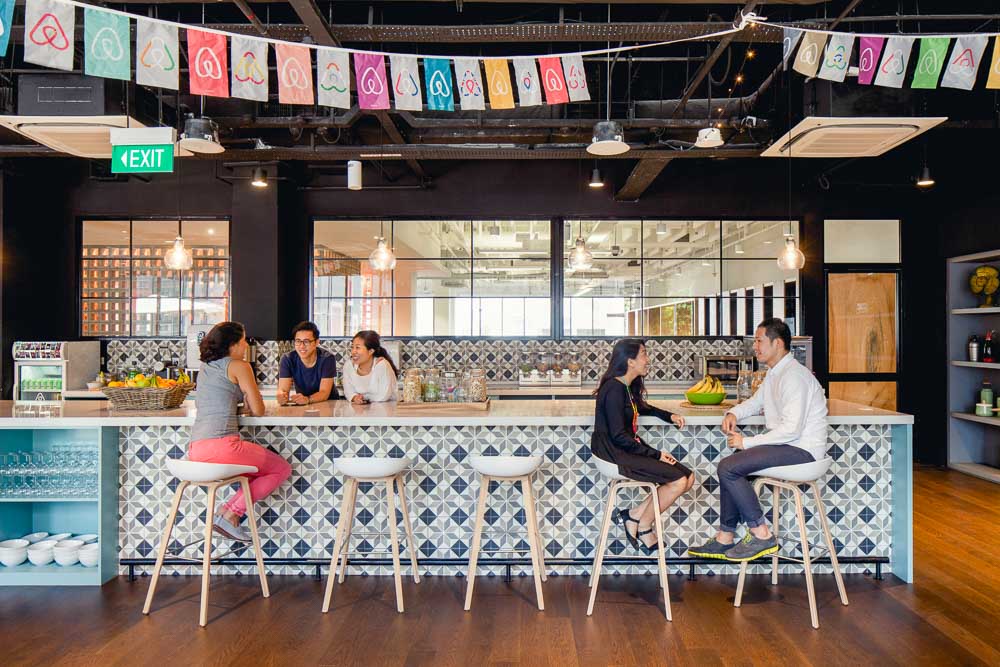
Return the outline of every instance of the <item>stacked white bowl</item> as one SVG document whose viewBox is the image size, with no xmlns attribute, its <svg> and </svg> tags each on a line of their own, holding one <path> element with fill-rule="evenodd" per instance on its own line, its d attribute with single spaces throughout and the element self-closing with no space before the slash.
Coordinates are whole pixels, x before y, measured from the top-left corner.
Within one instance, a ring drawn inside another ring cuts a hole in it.
<svg viewBox="0 0 1000 667">
<path fill-rule="evenodd" d="M 54 560 L 53 548 L 59 541 L 50 539 L 48 540 L 42 540 L 30 545 L 27 550 L 28 559 L 33 565 L 40 566 L 46 565 L 50 563 Z"/>
<path fill-rule="evenodd" d="M 45 540 L 49 538 L 49 532 L 35 532 L 24 536 L 20 539 L 28 540 L 29 544 L 34 544 L 40 541 Z"/>
<path fill-rule="evenodd" d="M 53 555 L 56 563 L 62 566 L 70 566 L 79 562 L 79 555 L 80 549 L 84 544 L 83 540 L 64 539 L 53 545 Z"/>
<path fill-rule="evenodd" d="M 0 564 L 9 567 L 14 567 L 23 563 L 27 558 L 27 549 L 29 542 L 23 539 L 12 539 L 8 540 L 0 541 Z"/>
<path fill-rule="evenodd" d="M 100 548 L 97 542 L 86 544 L 79 549 L 79 560 L 80 564 L 86 567 L 95 567 L 98 565 L 100 558 Z"/>
</svg>

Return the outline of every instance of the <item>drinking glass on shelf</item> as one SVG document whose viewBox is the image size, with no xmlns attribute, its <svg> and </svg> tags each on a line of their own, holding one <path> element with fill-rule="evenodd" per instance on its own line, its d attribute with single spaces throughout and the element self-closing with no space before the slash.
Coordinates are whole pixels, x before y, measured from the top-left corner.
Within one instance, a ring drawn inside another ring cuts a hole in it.
<svg viewBox="0 0 1000 667">
<path fill-rule="evenodd" d="M 744 401 L 749 399 L 752 394 L 751 388 L 752 386 L 752 372 L 748 369 L 740 369 L 737 380 L 737 401 Z"/>
</svg>

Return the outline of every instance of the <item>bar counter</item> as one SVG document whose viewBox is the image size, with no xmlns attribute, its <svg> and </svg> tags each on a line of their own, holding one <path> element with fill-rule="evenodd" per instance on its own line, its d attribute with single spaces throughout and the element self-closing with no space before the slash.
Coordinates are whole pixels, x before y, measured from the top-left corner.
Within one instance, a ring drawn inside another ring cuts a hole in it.
<svg viewBox="0 0 1000 667">
<path fill-rule="evenodd" d="M 357 406 L 341 401 L 289 408 L 268 403 L 265 416 L 240 418 L 243 437 L 272 448 L 292 463 L 292 479 L 258 506 L 265 557 L 281 560 L 268 571 L 285 574 L 314 572 L 307 562 L 330 557 L 342 484 L 332 464 L 340 456 L 407 456 L 412 462 L 407 481 L 417 549 L 430 563 L 425 572 L 452 575 L 465 569 L 478 483 L 465 459 L 471 454 L 543 455 L 544 461 L 534 480 L 545 555 L 561 564 L 550 569 L 560 573 L 588 572 L 601 522 L 606 484 L 590 461 L 590 436 L 594 415 L 593 400 L 494 401 L 487 410 L 455 408 L 413 410 L 390 403 Z M 95 439 L 101 449 L 101 488 L 89 518 L 78 503 L 58 503 L 43 509 L 36 500 L 16 518 L 0 519 L 0 538 L 19 537 L 18 530 L 59 530 L 59 513 L 68 511 L 65 530 L 100 532 L 107 556 L 99 572 L 74 580 L 63 570 L 19 566 L 20 578 L 0 569 L 0 583 L 98 583 L 127 570 L 116 559 L 132 562 L 153 558 L 174 486 L 163 459 L 184 456 L 195 411 L 192 403 L 169 411 L 116 411 L 105 401 L 72 401 L 48 406 L 0 402 L 0 452 L 27 446 L 42 448 L 60 438 Z M 887 559 L 894 575 L 912 582 L 911 493 L 911 416 L 838 401 L 829 401 L 829 454 L 835 461 L 822 487 L 831 529 L 840 556 L 859 561 L 842 566 L 845 571 L 872 571 L 872 563 Z M 710 537 L 718 519 L 716 465 L 729 451 L 719 427 L 724 409 L 682 409 L 677 401 L 651 401 L 658 406 L 685 415 L 688 426 L 681 430 L 652 418 L 640 418 L 641 434 L 653 448 L 668 451 L 695 471 L 696 487 L 668 511 L 665 530 L 672 558 L 682 559 L 688 545 Z M 502 553 L 520 549 L 524 540 L 519 491 L 504 484 L 490 496 L 485 549 Z M 387 543 L 382 494 L 363 485 L 358 500 L 359 530 L 381 533 L 359 538 L 354 547 L 363 554 L 383 552 Z M 202 528 L 200 497 L 189 493 L 173 536 L 180 544 L 196 540 Z M 616 528 L 610 546 L 612 554 L 636 556 Z M 651 563 L 609 566 L 623 572 L 655 572 Z M 745 433 L 760 433 L 764 419 L 758 416 L 743 423 Z M 385 573 L 385 566 L 362 564 L 354 572 Z M 699 571 L 730 572 L 731 565 L 698 565 Z M 818 520 L 811 519 L 810 542 L 821 543 Z M 785 512 L 781 533 L 791 534 L 793 513 Z M 226 565 L 220 571 L 247 570 L 241 565 Z M 681 572 L 682 561 L 676 560 L 670 571 Z"/>
</svg>

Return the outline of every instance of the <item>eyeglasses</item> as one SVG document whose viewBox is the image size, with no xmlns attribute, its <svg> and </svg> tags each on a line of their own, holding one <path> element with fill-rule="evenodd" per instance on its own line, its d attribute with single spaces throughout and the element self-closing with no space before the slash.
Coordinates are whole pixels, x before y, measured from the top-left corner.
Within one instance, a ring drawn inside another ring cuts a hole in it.
<svg viewBox="0 0 1000 667">
<path fill-rule="evenodd" d="M 317 339 L 304 339 L 295 338 L 293 341 L 294 345 L 300 347 L 305 347 L 309 345 L 317 342 Z"/>
</svg>

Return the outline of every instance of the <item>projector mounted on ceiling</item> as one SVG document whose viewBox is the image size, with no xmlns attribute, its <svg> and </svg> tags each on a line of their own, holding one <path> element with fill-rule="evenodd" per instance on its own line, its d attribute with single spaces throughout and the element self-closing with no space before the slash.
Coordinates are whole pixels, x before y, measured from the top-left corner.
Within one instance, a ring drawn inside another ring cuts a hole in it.
<svg viewBox="0 0 1000 667">
<path fill-rule="evenodd" d="M 948 117 L 807 117 L 787 133 L 778 139 L 762 153 L 763 157 L 828 158 L 863 157 L 878 156 L 914 138 L 945 121 Z"/>
</svg>

